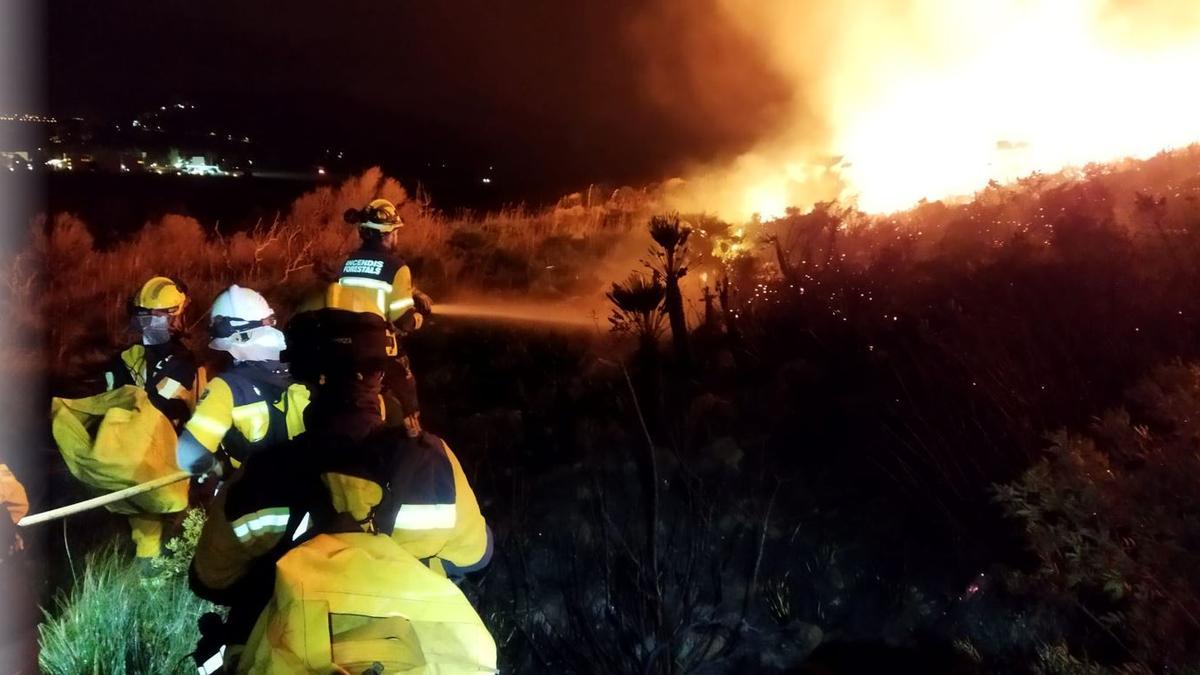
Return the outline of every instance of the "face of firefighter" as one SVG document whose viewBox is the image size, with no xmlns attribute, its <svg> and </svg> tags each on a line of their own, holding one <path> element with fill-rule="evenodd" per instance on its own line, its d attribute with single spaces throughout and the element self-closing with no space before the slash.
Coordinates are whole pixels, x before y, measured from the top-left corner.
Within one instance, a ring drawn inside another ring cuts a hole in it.
<svg viewBox="0 0 1200 675">
<path fill-rule="evenodd" d="M 170 315 L 159 312 L 138 312 L 132 317 L 131 324 L 132 329 L 140 333 L 142 337 L 142 344 L 148 346 L 166 344 L 172 337 L 173 321 Z"/>
<path fill-rule="evenodd" d="M 284 334 L 272 326 L 261 326 L 247 331 L 236 333 L 231 336 L 211 339 L 210 347 L 214 349 L 229 352 L 236 361 L 270 361 L 279 360 L 281 351 L 286 348 L 286 342 Z"/>
</svg>

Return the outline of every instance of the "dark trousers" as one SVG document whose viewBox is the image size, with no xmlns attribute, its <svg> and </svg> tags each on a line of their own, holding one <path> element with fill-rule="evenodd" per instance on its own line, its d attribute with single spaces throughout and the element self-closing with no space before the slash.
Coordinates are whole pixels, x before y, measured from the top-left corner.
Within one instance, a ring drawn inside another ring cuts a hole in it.
<svg viewBox="0 0 1200 675">
<path fill-rule="evenodd" d="M 415 377 L 412 371 L 410 360 L 406 354 L 402 353 L 392 358 L 385 373 L 383 385 L 397 400 L 405 417 L 417 414 L 420 410 Z"/>
</svg>

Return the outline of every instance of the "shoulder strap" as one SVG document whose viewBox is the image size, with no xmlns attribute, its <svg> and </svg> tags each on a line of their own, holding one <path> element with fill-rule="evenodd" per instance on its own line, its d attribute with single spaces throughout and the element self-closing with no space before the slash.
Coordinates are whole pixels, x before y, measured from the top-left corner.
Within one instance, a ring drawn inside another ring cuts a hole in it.
<svg viewBox="0 0 1200 675">
<path fill-rule="evenodd" d="M 120 353 L 117 359 L 121 364 L 129 378 L 129 383 L 139 387 L 144 387 L 148 378 L 149 363 L 147 365 L 145 347 L 136 343 Z"/>
</svg>

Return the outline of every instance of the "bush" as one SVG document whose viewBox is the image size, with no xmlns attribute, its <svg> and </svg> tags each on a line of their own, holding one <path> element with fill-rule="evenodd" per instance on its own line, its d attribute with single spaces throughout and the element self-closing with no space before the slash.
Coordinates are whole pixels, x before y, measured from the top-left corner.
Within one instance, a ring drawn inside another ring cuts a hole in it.
<svg viewBox="0 0 1200 675">
<path fill-rule="evenodd" d="M 996 495 L 1007 514 L 1022 522 L 1028 544 L 1039 564 L 1034 571 L 1020 579 L 1037 598 L 1062 599 L 1067 610 L 1076 610 L 1091 628 L 1067 635 L 1074 653 L 1109 653 L 1116 661 L 1156 672 L 1200 670 L 1200 507 L 1194 497 L 1200 493 L 1200 458 L 1195 451 L 1200 429 L 1196 418 L 1200 405 L 1200 366 L 1174 365 L 1159 369 L 1130 395 L 1139 421 L 1123 410 L 1113 411 L 1096 420 L 1087 436 L 1061 431 L 1051 436 L 1050 456 L 1031 467 L 1018 481 L 997 487 Z M 1063 672 L 1097 672 L 1088 670 L 1059 670 Z"/>
<path fill-rule="evenodd" d="M 196 669 L 189 656 L 198 638 L 196 623 L 200 615 L 214 609 L 213 605 L 197 598 L 188 587 L 186 571 L 204 520 L 202 511 L 193 509 L 185 520 L 183 535 L 167 544 L 170 554 L 154 562 L 159 575 L 148 578 L 126 557 L 110 546 L 93 552 L 87 558 L 83 575 L 70 591 L 59 594 L 39 629 L 41 648 L 39 664 L 43 672 L 53 675 L 76 675 L 80 673 L 133 674 L 193 673 Z"/>
<path fill-rule="evenodd" d="M 6 263 L 0 301 L 22 341 L 5 347 L 0 368 L 43 368 L 57 381 L 76 383 L 127 340 L 127 302 L 141 282 L 156 274 L 174 275 L 188 284 L 192 300 L 186 312 L 195 343 L 205 343 L 203 314 L 216 294 L 233 282 L 257 289 L 273 303 L 281 319 L 336 275 L 338 265 L 358 243 L 356 228 L 343 220 L 344 211 L 378 197 L 396 202 L 406 225 L 398 233 L 396 248 L 413 267 L 418 285 L 436 295 L 443 289 L 526 290 L 537 284 L 556 291 L 599 291 L 599 279 L 589 288 L 581 288 L 572 264 L 580 261 L 592 266 L 617 243 L 611 232 L 599 232 L 602 222 L 585 214 L 577 219 L 556 220 L 550 211 L 532 212 L 512 208 L 498 213 L 449 215 L 430 210 L 427 199 L 410 199 L 404 188 L 375 167 L 336 186 L 321 186 L 297 198 L 286 215 L 227 235 L 185 216 L 167 214 L 127 239 L 99 249 L 84 222 L 67 213 L 37 218 L 31 225 L 29 244 Z M 545 249 L 543 242 L 574 242 L 570 250 Z M 603 234 L 592 242 L 587 234 Z M 566 263 L 568 279 L 559 268 Z"/>
</svg>

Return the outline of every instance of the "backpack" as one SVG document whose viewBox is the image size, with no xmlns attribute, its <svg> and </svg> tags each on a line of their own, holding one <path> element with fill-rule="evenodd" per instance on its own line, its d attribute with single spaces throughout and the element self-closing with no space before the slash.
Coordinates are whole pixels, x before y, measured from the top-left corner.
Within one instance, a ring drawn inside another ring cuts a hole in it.
<svg viewBox="0 0 1200 675">
<path fill-rule="evenodd" d="M 358 532 L 316 535 L 285 554 L 276 564 L 275 593 L 258 620 L 239 659 L 236 673 L 250 675 L 278 675 L 302 673 L 402 673 L 414 675 L 471 675 L 496 672 L 497 646 L 481 619 L 456 584 L 432 571 L 387 536 Z"/>
<path fill-rule="evenodd" d="M 83 483 L 103 492 L 117 491 L 179 471 L 176 458 L 177 438 L 172 424 L 152 403 L 144 390 L 132 385 L 125 385 L 115 390 L 80 399 L 51 398 L 52 431 L 53 437 L 71 474 Z M 188 504 L 188 481 L 182 481 L 106 506 L 109 511 L 126 514 L 141 513 L 172 513 L 183 510 Z"/>
</svg>

